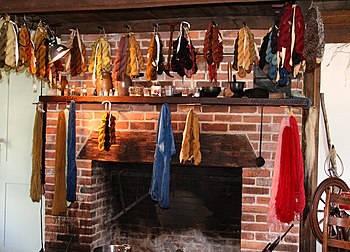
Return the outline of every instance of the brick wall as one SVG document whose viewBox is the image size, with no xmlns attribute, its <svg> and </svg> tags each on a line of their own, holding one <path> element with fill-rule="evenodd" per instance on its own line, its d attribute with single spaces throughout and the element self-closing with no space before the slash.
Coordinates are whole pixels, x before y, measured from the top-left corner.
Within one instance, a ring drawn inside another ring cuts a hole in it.
<svg viewBox="0 0 350 252">
<path fill-rule="evenodd" d="M 77 195 L 78 201 L 70 206 L 65 216 L 53 217 L 51 213 L 54 185 L 55 135 L 58 111 L 65 108 L 65 104 L 49 104 L 47 116 L 46 170 L 47 177 L 46 192 L 46 219 L 45 238 L 47 251 L 64 250 L 69 245 L 72 250 L 88 251 L 98 245 L 109 243 L 113 237 L 109 230 L 114 229 L 113 223 L 107 223 L 113 206 L 108 177 L 108 171 L 101 168 L 93 167 L 91 160 L 78 160 L 78 184 Z M 269 232 L 266 219 L 272 175 L 274 153 L 278 136 L 279 124 L 285 113 L 285 109 L 278 107 L 264 107 L 263 139 L 262 154 L 266 161 L 262 168 L 248 167 L 243 168 L 241 251 L 261 251 L 268 241 L 275 239 L 278 233 L 273 230 Z M 172 123 L 174 132 L 182 132 L 185 124 L 186 114 L 191 107 L 195 108 L 199 117 L 201 132 L 216 134 L 246 134 L 257 155 L 259 146 L 260 108 L 255 106 L 208 106 L 172 105 Z M 159 106 L 151 105 L 112 104 L 112 112 L 117 117 L 116 126 L 117 131 L 146 131 L 155 132 L 159 113 Z M 97 130 L 102 116 L 104 107 L 97 104 L 77 104 L 77 150 L 81 149 L 91 132 Z M 158 81 L 173 81 L 175 86 L 195 86 L 197 81 L 204 81 L 208 79 L 206 68 L 203 58 L 199 57 L 198 62 L 199 72 L 191 78 L 183 80 L 177 76 L 173 79 L 163 75 L 159 76 Z M 299 231 L 298 223 L 277 249 L 281 251 L 298 251 Z M 233 52 L 233 45 L 237 31 L 222 31 L 224 42 L 224 52 Z M 88 85 L 90 95 L 93 90 L 90 73 L 82 77 L 68 78 L 70 85 L 74 84 L 79 88 L 83 83 Z M 204 31 L 192 31 L 190 35 L 196 48 L 201 52 L 204 36 Z M 227 62 L 232 60 L 232 56 L 225 56 L 218 73 L 219 82 L 223 85 L 227 78 L 226 70 Z M 150 37 L 150 33 L 136 34 L 145 56 Z M 108 34 L 107 36 L 112 48 L 112 55 L 115 55 L 116 47 L 121 34 Z M 83 40 L 89 49 L 97 35 L 83 35 Z M 253 31 L 258 45 L 266 31 Z M 168 33 L 161 33 L 161 37 L 167 48 Z M 247 87 L 252 87 L 252 73 L 245 78 L 249 81 Z M 301 127 L 301 111 L 294 113 Z M 293 88 L 302 89 L 301 82 L 293 82 Z M 61 40 L 66 41 L 68 36 L 64 35 Z"/>
</svg>

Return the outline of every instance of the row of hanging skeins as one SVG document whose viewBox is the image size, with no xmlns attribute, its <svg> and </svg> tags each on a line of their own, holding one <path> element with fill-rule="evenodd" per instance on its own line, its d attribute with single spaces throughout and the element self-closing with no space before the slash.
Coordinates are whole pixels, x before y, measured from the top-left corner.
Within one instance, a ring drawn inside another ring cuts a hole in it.
<svg viewBox="0 0 350 252">
<path fill-rule="evenodd" d="M 234 54 L 233 69 L 237 71 L 239 77 L 243 78 L 252 71 L 253 64 L 258 64 L 258 56 L 257 49 L 256 45 L 254 41 L 254 36 L 250 29 L 246 24 L 239 31 L 235 43 Z"/>
<path fill-rule="evenodd" d="M 101 151 L 106 150 L 104 151 L 109 151 L 111 146 L 111 144 L 115 144 L 116 142 L 115 127 L 115 122 L 116 118 L 109 111 L 105 111 L 102 117 L 101 123 L 99 127 L 98 144 L 98 149 Z"/>
<path fill-rule="evenodd" d="M 60 61 L 56 61 L 53 65 L 48 65 L 48 44 L 47 37 L 48 39 L 47 28 L 41 22 L 37 25 L 32 41 L 25 21 L 19 32 L 15 23 L 11 21 L 9 17 L 7 16 L 0 20 L 0 68 L 4 68 L 6 72 L 15 69 L 20 72 L 29 67 L 27 74 L 31 74 L 40 79 L 45 77 L 49 78 L 50 72 L 55 76 L 55 71 L 64 71 Z M 73 76 L 80 74 L 83 75 L 87 70 L 87 64 L 86 47 L 80 38 L 78 30 L 73 30 L 69 39 L 66 45 L 71 49 L 70 53 L 66 59 L 66 71 Z"/>
<path fill-rule="evenodd" d="M 9 16 L 6 16 L 0 20 L 0 69 L 2 68 L 7 72 L 13 69 L 20 71 L 27 69 L 27 75 L 33 75 L 40 79 L 50 76 L 49 75 L 51 68 L 48 64 L 48 58 L 47 53 L 48 49 L 47 32 L 46 27 L 41 23 L 39 23 L 32 39 L 31 39 L 29 30 L 25 22 L 22 26 L 20 31 L 15 23 L 11 21 Z M 53 67 L 59 68 L 59 62 L 58 62 L 51 66 Z"/>
<path fill-rule="evenodd" d="M 78 75 L 83 76 L 86 71 L 88 70 L 87 65 L 87 60 L 86 47 L 82 40 L 81 39 L 78 29 L 71 29 L 71 33 L 66 45 L 70 49 L 69 53 L 66 58 L 65 67 L 66 72 L 69 73 L 73 77 Z"/>
<path fill-rule="evenodd" d="M 220 63 L 223 59 L 223 47 L 221 34 L 219 30 L 217 25 L 215 23 L 211 22 L 208 26 L 206 31 L 203 51 L 204 57 L 208 65 L 209 74 L 209 78 L 211 82 L 217 82 L 217 69 L 219 68 L 220 64 Z"/>
<path fill-rule="evenodd" d="M 124 80 L 127 75 L 131 79 L 140 75 L 140 70 L 144 70 L 145 66 L 140 46 L 133 33 L 128 34 L 123 34 L 118 43 L 118 49 L 116 53 L 116 58 L 114 62 L 113 67 L 112 76 L 113 80 L 120 81 Z"/>
</svg>

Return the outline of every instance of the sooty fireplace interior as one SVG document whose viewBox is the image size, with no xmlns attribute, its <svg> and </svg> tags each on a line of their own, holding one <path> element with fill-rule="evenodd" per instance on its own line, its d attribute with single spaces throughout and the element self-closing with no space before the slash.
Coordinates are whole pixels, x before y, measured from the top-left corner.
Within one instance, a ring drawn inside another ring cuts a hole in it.
<svg viewBox="0 0 350 252">
<path fill-rule="evenodd" d="M 171 183 L 170 191 L 171 205 L 169 209 L 161 209 L 156 202 L 151 199 L 148 193 L 152 176 L 152 163 L 110 163 L 112 183 L 114 190 L 116 213 L 113 218 L 115 225 L 114 238 L 117 243 L 127 243 L 131 245 L 134 251 L 175 251 L 179 249 L 186 251 L 239 251 L 241 223 L 242 168 L 233 167 L 204 167 L 188 165 L 171 165 Z"/>
</svg>

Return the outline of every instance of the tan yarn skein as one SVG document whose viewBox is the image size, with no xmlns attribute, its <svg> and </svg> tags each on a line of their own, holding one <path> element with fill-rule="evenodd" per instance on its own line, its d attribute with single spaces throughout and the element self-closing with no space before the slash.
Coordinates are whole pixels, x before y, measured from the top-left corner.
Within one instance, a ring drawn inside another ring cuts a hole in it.
<svg viewBox="0 0 350 252">
<path fill-rule="evenodd" d="M 250 53 L 250 65 L 257 64 L 259 60 L 256 51 L 256 46 L 254 38 L 254 34 L 251 31 L 249 27 L 247 27 L 249 41 Z"/>
<path fill-rule="evenodd" d="M 42 158 L 42 135 L 43 119 L 43 115 L 37 108 L 34 123 L 33 131 L 32 150 L 32 169 L 30 189 L 30 196 L 33 202 L 39 202 L 41 198 L 42 192 L 41 178 Z"/>
<path fill-rule="evenodd" d="M 238 40 L 238 65 L 238 76 L 242 78 L 246 76 L 245 70 L 244 67 L 244 45 L 245 35 L 245 31 L 242 27 L 239 31 Z"/>
<path fill-rule="evenodd" d="M 244 29 L 245 33 L 245 40 L 244 57 L 244 69 L 249 72 L 251 59 L 251 52 L 249 38 L 249 34 L 248 29 L 245 25 Z"/>
<path fill-rule="evenodd" d="M 15 56 L 16 44 L 16 37 L 17 35 L 14 30 L 14 26 L 10 21 L 8 24 L 7 36 L 6 49 L 5 64 L 9 67 L 8 70 L 9 70 L 16 67 L 16 60 Z"/>
<path fill-rule="evenodd" d="M 66 180 L 65 176 L 66 156 L 66 129 L 65 116 L 64 111 L 60 111 L 58 117 L 57 125 L 56 142 L 56 146 L 55 169 L 55 177 L 54 196 L 52 208 L 52 215 L 59 215 L 65 212 L 67 208 L 66 197 Z"/>
<path fill-rule="evenodd" d="M 5 64 L 6 51 L 7 37 L 8 22 L 9 21 L 5 22 L 2 20 L 0 21 L 3 21 L 2 24 L 0 31 L 0 68 L 4 68 Z"/>
</svg>

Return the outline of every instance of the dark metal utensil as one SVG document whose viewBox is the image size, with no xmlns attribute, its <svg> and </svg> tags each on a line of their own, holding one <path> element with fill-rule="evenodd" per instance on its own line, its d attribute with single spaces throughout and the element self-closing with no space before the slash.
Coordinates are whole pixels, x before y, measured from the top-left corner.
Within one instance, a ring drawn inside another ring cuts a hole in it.
<svg viewBox="0 0 350 252">
<path fill-rule="evenodd" d="M 269 252 L 274 251 L 274 250 L 278 245 L 280 242 L 281 241 L 282 241 L 289 231 L 293 228 L 294 224 L 291 224 L 291 225 L 285 232 L 282 236 L 278 236 L 276 240 L 272 243 L 270 241 L 262 251 L 263 252 Z"/>
<path fill-rule="evenodd" d="M 263 157 L 261 156 L 262 140 L 262 134 L 263 118 L 263 105 L 261 108 L 261 114 L 260 131 L 260 136 L 259 153 L 259 157 L 256 158 L 256 164 L 258 167 L 262 167 L 265 163 L 265 161 Z"/>
</svg>

